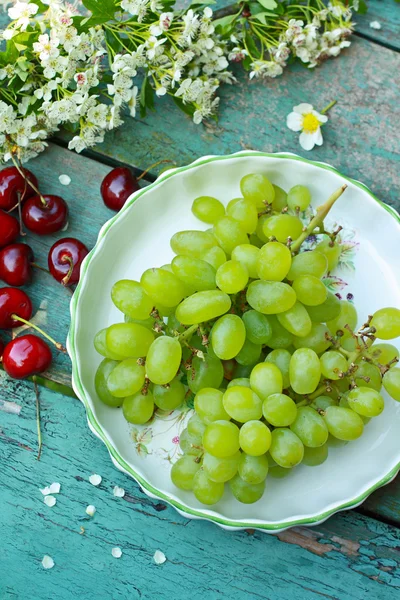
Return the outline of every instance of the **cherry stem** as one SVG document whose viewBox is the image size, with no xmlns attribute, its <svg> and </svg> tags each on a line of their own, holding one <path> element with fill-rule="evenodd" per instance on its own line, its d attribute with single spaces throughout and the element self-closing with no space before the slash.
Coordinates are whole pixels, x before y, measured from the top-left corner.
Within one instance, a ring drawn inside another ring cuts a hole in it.
<svg viewBox="0 0 400 600">
<path fill-rule="evenodd" d="M 62 285 L 67 286 L 70 280 L 74 268 L 74 264 L 72 258 L 66 255 L 65 255 L 61 258 L 61 262 L 70 264 L 69 265 L 69 269 L 66 275 L 61 281 Z"/>
<path fill-rule="evenodd" d="M 37 460 L 39 461 L 41 456 L 42 448 L 42 436 L 41 431 L 40 408 L 40 400 L 39 391 L 36 379 L 36 376 L 33 376 L 33 380 L 36 399 L 36 421 L 37 425 L 38 445 L 38 449 Z"/>
<path fill-rule="evenodd" d="M 160 164 L 165 163 L 170 163 L 173 161 L 166 159 L 162 160 L 160 160 L 156 162 L 149 166 L 146 170 L 141 173 L 142 174 L 135 179 L 138 181 L 139 181 L 151 170 Z"/>
<path fill-rule="evenodd" d="M 49 270 L 34 262 L 30 262 L 31 266 L 40 270 L 50 275 L 50 271 Z"/>
<path fill-rule="evenodd" d="M 25 324 L 39 332 L 44 337 L 52 343 L 53 343 L 58 350 L 64 353 L 66 353 L 67 352 L 65 347 L 60 343 L 56 341 L 36 325 L 15 314 L 11 314 L 12 319 L 17 320 Z"/>
<path fill-rule="evenodd" d="M 43 205 L 47 207 L 47 203 L 43 196 L 38 189 L 25 174 L 23 170 L 20 167 L 14 157 L 14 154 L 11 154 L 11 159 L 13 162 L 20 175 L 22 176 L 26 183 L 26 185 L 29 185 L 39 196 Z M 18 204 L 11 209 L 12 210 L 18 206 Z"/>
<path fill-rule="evenodd" d="M 299 250 L 303 242 L 313 233 L 315 229 L 321 225 L 334 204 L 347 188 L 347 184 L 344 184 L 330 196 L 328 200 L 324 204 L 317 208 L 316 214 L 309 224 L 302 233 L 293 243 L 291 247 L 292 254 L 297 253 Z"/>
<path fill-rule="evenodd" d="M 19 232 L 21 236 L 25 236 L 26 234 L 23 230 L 22 219 L 21 200 L 21 194 L 18 190 L 17 194 L 18 200 L 17 207 L 18 205 L 18 210 L 19 224 L 20 232 Z M 25 181 L 25 186 L 24 195 L 26 191 L 26 179 Z"/>
<path fill-rule="evenodd" d="M 65 396 L 77 399 L 77 397 L 75 393 L 71 387 L 48 378 L 40 375 L 34 375 L 26 378 L 26 380 L 34 382 L 35 381 L 40 386 Z M 4 371 L 4 368 L 0 360 L 0 370 Z"/>
</svg>

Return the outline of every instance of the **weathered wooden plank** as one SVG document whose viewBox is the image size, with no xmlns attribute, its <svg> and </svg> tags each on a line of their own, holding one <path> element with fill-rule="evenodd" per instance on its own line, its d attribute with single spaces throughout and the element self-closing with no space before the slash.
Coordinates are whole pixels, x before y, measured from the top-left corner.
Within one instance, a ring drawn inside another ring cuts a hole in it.
<svg viewBox="0 0 400 600">
<path fill-rule="evenodd" d="M 394 0 L 367 0 L 368 8 L 368 12 L 364 15 L 355 15 L 354 19 L 356 22 L 356 32 L 368 39 L 398 51 L 400 50 L 400 5 Z M 381 25 L 381 29 L 377 30 L 370 27 L 370 22 L 378 21 Z"/>
<path fill-rule="evenodd" d="M 187 163 L 204 154 L 225 154 L 247 148 L 269 151 L 291 151 L 333 164 L 344 173 L 365 182 L 381 198 L 399 208 L 398 188 L 399 184 L 398 153 L 399 148 L 397 124 L 399 113 L 400 80 L 392 75 L 400 71 L 400 54 L 355 37 L 353 45 L 340 58 L 332 60 L 310 73 L 300 65 L 289 67 L 284 75 L 273 80 L 248 82 L 247 76 L 238 68 L 238 83 L 235 87 L 223 86 L 221 93 L 220 122 L 196 126 L 175 107 L 170 99 L 165 97 L 157 103 L 158 109 L 143 121 L 126 118 L 125 125 L 106 136 L 106 141 L 95 149 L 99 156 L 110 156 L 143 168 L 161 158 L 168 158 L 180 165 Z M 324 128 L 324 145 L 308 153 L 302 150 L 298 142 L 298 136 L 286 128 L 286 116 L 298 102 L 311 102 L 320 110 L 334 98 L 339 102 L 329 113 L 330 120 Z"/>
<path fill-rule="evenodd" d="M 36 434 L 34 420 L 34 399 L 28 384 L 13 382 L 8 385 L 7 400 L 22 404 L 21 415 L 0 413 L 0 481 L 0 526 L 2 533 L 0 549 L 0 597 L 7 600 L 31 598 L 33 584 L 35 597 L 47 600 L 57 597 L 66 600 L 92 600 L 94 594 L 113 599 L 139 598 L 146 600 L 165 598 L 200 600 L 258 598 L 273 600 L 312 600 L 323 597 L 339 600 L 361 600 L 368 596 L 377 600 L 392 600 L 400 586 L 399 530 L 353 512 L 336 516 L 315 529 L 299 528 L 271 537 L 260 533 L 226 532 L 212 524 L 184 519 L 164 504 L 148 499 L 131 479 L 115 470 L 110 461 L 104 446 L 87 431 L 83 406 L 74 400 L 44 391 L 41 395 L 44 447 L 41 462 L 36 461 Z M 58 480 L 62 486 L 55 508 L 45 507 L 39 488 Z M 40 563 L 44 553 L 52 556 L 56 564 L 51 571 L 44 571 Z M 157 548 L 165 553 L 168 562 L 160 566 L 153 564 L 152 557 Z M 99 489 L 90 485 L 88 478 L 93 471 L 104 477 Z M 112 490 L 116 483 L 126 489 L 125 499 L 114 498 Z M 93 519 L 85 520 L 85 507 L 92 503 L 98 509 Z M 111 548 L 118 545 L 123 551 L 122 559 L 116 560 L 111 555 Z M 4 386 L 0 386 L 0 397 L 5 397 Z"/>
</svg>

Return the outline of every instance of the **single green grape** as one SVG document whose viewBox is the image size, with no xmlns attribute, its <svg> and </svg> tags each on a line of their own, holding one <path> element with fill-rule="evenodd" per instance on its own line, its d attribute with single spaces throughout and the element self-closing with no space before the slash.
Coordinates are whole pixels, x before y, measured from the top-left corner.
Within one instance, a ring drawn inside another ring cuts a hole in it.
<svg viewBox="0 0 400 600">
<path fill-rule="evenodd" d="M 243 177 L 240 182 L 240 189 L 244 198 L 254 203 L 256 207 L 262 207 L 273 202 L 275 195 L 275 190 L 273 184 L 264 175 L 257 173 L 252 173 Z"/>
<path fill-rule="evenodd" d="M 230 296 L 219 290 L 209 290 L 196 293 L 182 301 L 177 308 L 175 313 L 178 320 L 185 325 L 190 325 L 211 320 L 227 312 L 231 306 L 231 301 Z"/>
<path fill-rule="evenodd" d="M 245 504 L 249 504 L 254 503 L 261 499 L 263 495 L 265 488 L 265 480 L 259 483 L 247 483 L 237 474 L 234 478 L 229 481 L 229 485 L 232 493 L 235 498 L 240 502 Z"/>
<path fill-rule="evenodd" d="M 174 463 L 171 469 L 171 479 L 174 485 L 180 489 L 188 491 L 192 490 L 194 477 L 199 470 L 201 466 L 200 462 L 197 461 L 195 456 L 191 455 L 184 455 Z"/>
<path fill-rule="evenodd" d="M 198 258 L 182 255 L 176 255 L 171 263 L 174 275 L 186 286 L 190 287 L 192 292 L 199 291 L 212 290 L 216 288 L 216 270 L 207 262 Z"/>
<path fill-rule="evenodd" d="M 305 446 L 314 448 L 324 445 L 327 441 L 329 433 L 327 426 L 322 416 L 313 408 L 309 406 L 304 406 L 297 409 L 297 415 L 295 421 L 290 425 L 290 429 L 297 435 Z"/>
<path fill-rule="evenodd" d="M 235 294 L 242 290 L 246 287 L 249 277 L 246 267 L 236 260 L 227 261 L 219 267 L 216 273 L 216 284 L 220 290 L 228 294 Z"/>
<path fill-rule="evenodd" d="M 304 451 L 304 455 L 302 463 L 308 466 L 317 466 L 323 464 L 327 460 L 328 456 L 329 446 L 327 442 L 321 446 L 317 447 L 309 447 L 305 446 Z"/>
<path fill-rule="evenodd" d="M 243 231 L 248 234 L 255 232 L 257 226 L 258 220 L 258 214 L 257 209 L 254 203 L 248 200 L 244 199 L 239 199 L 232 205 L 227 207 L 227 214 L 238 222 Z"/>
<path fill-rule="evenodd" d="M 230 420 L 230 417 L 224 408 L 223 401 L 223 392 L 214 388 L 203 388 L 198 391 L 194 399 L 194 407 L 198 415 L 202 420 L 206 424 L 219 420 Z"/>
<path fill-rule="evenodd" d="M 382 308 L 374 313 L 370 326 L 376 328 L 375 336 L 379 339 L 387 340 L 396 338 L 400 336 L 400 310 L 396 308 L 391 307 L 387 308 Z"/>
<path fill-rule="evenodd" d="M 142 425 L 148 422 L 152 417 L 154 410 L 154 399 L 152 393 L 148 390 L 146 395 L 139 391 L 132 395 L 124 398 L 122 406 L 123 415 L 129 423 Z"/>
<path fill-rule="evenodd" d="M 273 183 L 273 187 L 275 191 L 275 197 L 273 201 L 272 202 L 272 209 L 276 212 L 280 212 L 285 208 L 287 207 L 287 194 L 283 189 L 278 186 L 274 184 Z"/>
<path fill-rule="evenodd" d="M 111 372 L 107 380 L 107 386 L 111 394 L 119 398 L 123 398 L 134 394 L 143 387 L 145 379 L 145 369 L 143 365 L 138 364 L 137 359 L 125 359 L 117 365 L 115 367 Z"/>
<path fill-rule="evenodd" d="M 174 307 L 182 300 L 185 294 L 185 290 L 181 281 L 172 273 L 164 269 L 151 268 L 153 269 L 148 269 L 142 274 L 140 282 L 145 291 L 150 297 L 156 305 L 160 304 L 167 307 Z"/>
<path fill-rule="evenodd" d="M 387 371 L 383 378 L 383 385 L 388 394 L 396 401 L 400 401 L 400 368 L 394 368 L 388 371 Z"/>
<path fill-rule="evenodd" d="M 113 285 L 111 292 L 111 298 L 116 307 L 124 313 L 124 314 L 137 319 L 147 319 L 152 310 L 154 304 L 152 300 L 147 294 L 139 282 L 131 280 L 120 280 Z"/>
<path fill-rule="evenodd" d="M 173 410 L 182 404 L 185 396 L 185 387 L 177 377 L 176 377 L 166 385 L 154 385 L 153 389 L 154 401 L 157 407 L 163 410 Z"/>
<path fill-rule="evenodd" d="M 308 335 L 303 337 L 293 337 L 293 344 L 296 349 L 304 348 L 308 348 L 312 350 L 318 354 L 320 354 L 327 350 L 333 343 L 326 337 L 331 335 L 331 333 L 326 325 L 319 323 L 312 323 L 311 329 Z"/>
<path fill-rule="evenodd" d="M 301 185 L 297 185 L 292 187 L 289 191 L 287 195 L 287 204 L 291 210 L 296 210 L 303 211 L 307 209 L 311 202 L 311 193 L 309 189 L 305 186 Z"/>
<path fill-rule="evenodd" d="M 240 456 L 238 464 L 238 474 L 243 481 L 248 484 L 259 484 L 265 481 L 268 473 L 269 465 L 266 454 L 256 456 L 247 454 L 244 451 Z"/>
<path fill-rule="evenodd" d="M 242 244 L 235 247 L 232 252 L 231 259 L 238 262 L 244 267 L 245 267 L 248 273 L 248 276 L 254 279 L 258 278 L 257 266 L 257 262 L 260 250 L 258 247 L 256 247 L 250 243 L 251 244 Z"/>
<path fill-rule="evenodd" d="M 299 218 L 293 215 L 285 214 L 273 215 L 264 221 L 263 228 L 263 232 L 268 241 L 272 237 L 276 238 L 277 242 L 286 243 L 289 237 L 290 238 L 295 241 L 301 234 L 303 230 L 303 223 Z"/>
<path fill-rule="evenodd" d="M 315 306 L 307 306 L 307 310 L 309 314 L 312 321 L 317 323 L 321 323 L 329 321 L 336 319 L 339 315 L 341 311 L 341 305 L 340 301 L 336 295 L 328 291 L 326 299 L 322 304 Z"/>
<path fill-rule="evenodd" d="M 326 395 L 321 395 L 314 399 L 311 406 L 317 410 L 321 410 L 325 411 L 328 406 L 331 406 L 336 405 L 336 401 L 332 398 Z"/>
<path fill-rule="evenodd" d="M 261 344 L 255 344 L 249 340 L 246 339 L 241 349 L 234 359 L 241 365 L 253 365 L 259 361 L 261 356 L 262 348 Z"/>
<path fill-rule="evenodd" d="M 258 239 L 260 239 L 263 244 L 267 243 L 269 240 L 265 234 L 264 233 L 264 225 L 266 221 L 270 218 L 270 214 L 262 214 L 258 219 L 258 223 L 257 225 L 256 232 L 255 232 Z"/>
<path fill-rule="evenodd" d="M 175 254 L 183 254 L 200 258 L 206 251 L 215 246 L 217 246 L 217 242 L 211 232 L 207 231 L 188 230 L 175 233 L 170 240 L 170 244 L 172 249 Z"/>
<path fill-rule="evenodd" d="M 113 354 L 122 356 L 124 358 L 138 358 L 146 356 L 154 340 L 154 334 L 148 329 L 138 324 L 132 323 L 120 323 L 109 326 L 106 333 L 106 343 L 107 347 Z"/>
<path fill-rule="evenodd" d="M 377 343 L 370 347 L 366 353 L 368 357 L 372 358 L 373 360 L 382 365 L 386 365 L 396 358 L 399 359 L 399 351 L 396 347 L 391 344 L 385 343 Z M 391 370 L 395 365 L 394 363 L 390 366 Z"/>
<path fill-rule="evenodd" d="M 167 307 L 162 304 L 158 302 L 155 308 L 158 312 L 161 318 L 167 317 L 167 318 L 174 314 L 176 309 L 176 306 L 171 307 Z M 185 287 L 183 283 L 181 282 L 183 287 L 184 293 L 186 293 Z"/>
<path fill-rule="evenodd" d="M 320 359 L 321 371 L 322 375 L 327 378 L 333 380 L 337 380 L 341 379 L 341 373 L 345 373 L 347 370 L 347 360 L 340 352 L 336 351 L 328 351 L 321 355 Z"/>
<path fill-rule="evenodd" d="M 192 211 L 195 216 L 201 221 L 209 224 L 213 224 L 220 218 L 225 215 L 225 209 L 223 205 L 220 201 L 213 197 L 209 196 L 201 196 L 196 198 L 193 202 L 192 207 Z"/>
<path fill-rule="evenodd" d="M 355 364 L 359 367 L 355 373 L 356 384 L 361 387 L 371 388 L 379 392 L 382 386 L 382 377 L 381 372 L 377 366 L 365 361 L 361 360 L 357 360 Z"/>
<path fill-rule="evenodd" d="M 312 275 L 302 275 L 295 279 L 293 283 L 293 288 L 295 291 L 299 301 L 308 306 L 315 306 L 323 304 L 326 301 L 328 292 L 326 287 L 320 279 Z"/>
<path fill-rule="evenodd" d="M 282 326 L 278 320 L 276 315 L 269 315 L 268 318 L 272 331 L 271 336 L 267 343 L 270 348 L 275 349 L 286 349 L 290 347 L 293 343 L 294 337 L 287 329 Z"/>
<path fill-rule="evenodd" d="M 184 454 L 189 454 L 197 456 L 202 452 L 202 436 L 198 433 L 192 434 L 187 428 L 182 431 L 179 437 L 179 444 L 181 449 Z"/>
<path fill-rule="evenodd" d="M 337 438 L 330 433 L 329 435 L 327 445 L 328 443 L 328 447 L 337 448 L 339 448 L 347 445 L 350 442 Z"/>
<path fill-rule="evenodd" d="M 143 326 L 152 331 L 155 336 L 160 335 L 160 332 L 155 331 L 154 327 L 156 323 L 156 318 L 152 317 L 154 316 L 149 316 L 149 317 L 143 320 L 144 319 L 136 319 L 125 315 L 123 320 L 127 323 L 135 323 Z"/>
<path fill-rule="evenodd" d="M 232 377 L 237 378 L 249 378 L 252 371 L 255 365 L 243 365 L 237 364 L 234 368 L 232 372 Z"/>
<path fill-rule="evenodd" d="M 204 359 L 197 356 L 194 357 L 192 363 L 192 369 L 188 373 L 187 379 L 190 390 L 196 394 L 203 388 L 208 387 L 215 388 L 219 388 L 223 380 L 224 372 L 222 364 L 219 358 L 205 354 Z"/>
<path fill-rule="evenodd" d="M 286 477 L 291 473 L 292 469 L 290 468 L 285 468 L 277 465 L 277 466 L 270 467 L 269 472 L 269 476 L 274 478 L 281 479 L 285 478 Z"/>
<path fill-rule="evenodd" d="M 281 393 L 283 388 L 283 384 L 282 375 L 278 367 L 271 363 L 264 362 L 256 365 L 251 372 L 250 377 L 250 382 L 252 390 L 263 400 L 272 394 Z"/>
<path fill-rule="evenodd" d="M 241 386 L 245 387 L 250 388 L 250 379 L 246 377 L 240 377 L 242 378 L 237 378 L 233 379 L 228 383 L 227 388 L 227 389 L 231 387 L 237 386 Z"/>
<path fill-rule="evenodd" d="M 269 452 L 276 463 L 280 466 L 286 468 L 292 468 L 302 461 L 304 453 L 304 447 L 302 442 L 298 436 L 292 431 L 286 428 L 277 428 L 273 430 L 272 435 L 271 444 Z"/>
<path fill-rule="evenodd" d="M 290 270 L 287 276 L 288 280 L 292 281 L 303 275 L 311 275 L 320 278 L 328 271 L 328 262 L 326 256 L 322 253 L 315 250 L 300 253 L 293 258 Z"/>
<path fill-rule="evenodd" d="M 243 230 L 238 222 L 229 215 L 218 220 L 213 227 L 213 234 L 218 243 L 227 255 L 231 255 L 234 248 L 239 245 L 244 244 L 248 244 L 249 240 L 247 235 Z"/>
<path fill-rule="evenodd" d="M 350 391 L 347 396 L 347 400 L 350 408 L 360 415 L 367 417 L 375 417 L 382 413 L 384 409 L 384 401 L 381 395 L 376 390 L 365 387 L 357 387 Z"/>
<path fill-rule="evenodd" d="M 104 328 L 97 333 L 94 339 L 94 346 L 97 352 L 103 356 L 110 359 L 115 360 L 123 360 L 124 357 L 114 353 L 109 350 L 106 344 L 106 338 L 107 328 Z"/>
<path fill-rule="evenodd" d="M 294 305 L 286 311 L 278 314 L 277 317 L 281 325 L 294 335 L 298 337 L 305 337 L 311 332 L 312 324 L 311 320 L 306 309 L 302 303 L 297 300 Z"/>
<path fill-rule="evenodd" d="M 296 295 L 292 287 L 287 284 L 281 282 L 256 280 L 250 283 L 248 287 L 246 297 L 248 302 L 252 308 L 264 314 L 275 314 L 284 312 L 292 307 L 296 301 Z"/>
<path fill-rule="evenodd" d="M 212 329 L 211 340 L 212 348 L 216 356 L 223 360 L 228 360 L 234 358 L 242 348 L 246 337 L 246 332 L 244 324 L 240 317 L 236 315 L 229 314 L 221 317 L 216 321 Z"/>
<path fill-rule="evenodd" d="M 200 258 L 205 261 L 209 264 L 217 271 L 220 266 L 226 262 L 227 258 L 225 252 L 219 246 L 215 246 L 208 250 L 203 254 L 202 254 Z"/>
<path fill-rule="evenodd" d="M 287 395 L 280 393 L 273 393 L 264 400 L 262 408 L 264 419 L 274 427 L 285 427 L 290 425 L 295 421 L 297 414 L 297 407 L 294 401 Z"/>
<path fill-rule="evenodd" d="M 249 241 L 250 245 L 251 245 L 257 249 L 260 249 L 264 243 L 257 235 L 256 233 L 249 235 Z"/>
<path fill-rule="evenodd" d="M 206 429 L 203 436 L 203 444 L 205 451 L 219 458 L 225 458 L 233 455 L 237 453 L 240 447 L 239 440 L 239 427 L 230 421 L 222 420 L 218 420 L 209 424 Z"/>
<path fill-rule="evenodd" d="M 338 330 L 342 330 L 345 334 L 350 335 L 345 325 L 348 325 L 353 332 L 357 324 L 357 312 L 353 304 L 346 300 L 342 300 L 340 303 L 341 307 L 341 311 L 338 317 L 332 320 L 326 322 L 326 324 L 334 336 Z"/>
<path fill-rule="evenodd" d="M 179 368 L 182 356 L 182 347 L 177 339 L 167 336 L 163 336 L 154 340 L 149 350 L 146 361 L 146 373 L 151 382 L 160 385 L 164 385 L 169 383 L 173 380 L 177 373 Z"/>
<path fill-rule="evenodd" d="M 271 433 L 269 429 L 265 424 L 258 420 L 251 420 L 244 423 L 240 430 L 239 437 L 240 448 L 247 454 L 253 456 L 260 456 L 265 454 L 268 450 L 271 444 Z"/>
<path fill-rule="evenodd" d="M 188 421 L 187 426 L 188 433 L 194 436 L 198 436 L 202 438 L 203 435 L 206 428 L 206 425 L 197 413 L 195 411 Z"/>
<path fill-rule="evenodd" d="M 262 401 L 258 395 L 251 389 L 243 386 L 232 386 L 226 390 L 223 396 L 223 404 L 224 408 L 230 417 L 238 422 L 243 423 L 252 420 L 260 419 L 262 415 Z"/>
<path fill-rule="evenodd" d="M 350 441 L 356 439 L 362 435 L 364 427 L 363 421 L 359 414 L 353 411 L 352 409 L 338 406 L 331 406 L 326 409 L 324 417 L 326 423 L 330 434 L 336 438 L 345 441 Z"/>
<path fill-rule="evenodd" d="M 279 242 L 267 242 L 259 251 L 257 265 L 257 273 L 259 278 L 264 280 L 281 282 L 286 277 L 291 265 L 292 258 L 289 248 L 285 245 Z"/>
<path fill-rule="evenodd" d="M 319 383 L 321 375 L 321 368 L 319 358 L 315 351 L 308 348 L 300 348 L 294 352 L 291 358 L 289 370 L 289 374 L 291 386 L 294 391 L 299 394 L 309 394 L 315 391 Z"/>
<path fill-rule="evenodd" d="M 118 407 L 122 405 L 122 399 L 114 396 L 110 392 L 107 385 L 107 381 L 109 376 L 113 370 L 119 363 L 116 361 L 106 358 L 100 363 L 100 364 L 96 372 L 95 377 L 95 389 L 98 396 L 101 401 L 105 404 L 112 407 Z"/>
<path fill-rule="evenodd" d="M 282 348 L 278 348 L 270 352 L 265 359 L 265 362 L 273 364 L 278 367 L 282 375 L 283 389 L 287 389 L 290 385 L 289 374 L 289 369 L 291 354 L 288 350 Z"/>
<path fill-rule="evenodd" d="M 204 472 L 211 481 L 223 483 L 233 478 L 238 470 L 238 466 L 241 455 L 239 451 L 230 457 L 222 458 L 218 458 L 206 452 L 203 459 L 203 464 Z"/>
<path fill-rule="evenodd" d="M 267 316 L 255 310 L 248 310 L 241 316 L 246 330 L 246 339 L 255 344 L 265 345 L 269 342 L 272 333 L 272 329 Z"/>
<path fill-rule="evenodd" d="M 226 210 L 227 212 L 233 208 L 233 206 L 239 201 L 244 199 L 241 197 L 236 197 L 238 198 L 233 198 L 233 199 L 229 201 L 226 207 Z"/>
<path fill-rule="evenodd" d="M 332 272 L 338 265 L 341 253 L 341 249 L 337 242 L 332 240 L 328 235 L 324 235 L 323 239 L 316 247 L 316 251 L 320 252 L 326 256 L 328 263 L 328 272 Z"/>
</svg>

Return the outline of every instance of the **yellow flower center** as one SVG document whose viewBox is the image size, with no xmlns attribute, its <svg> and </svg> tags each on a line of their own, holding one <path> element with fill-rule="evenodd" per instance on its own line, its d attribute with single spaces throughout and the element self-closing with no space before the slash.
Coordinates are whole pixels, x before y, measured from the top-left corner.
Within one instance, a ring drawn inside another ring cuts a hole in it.
<svg viewBox="0 0 400 600">
<path fill-rule="evenodd" d="M 307 133 L 315 133 L 320 125 L 320 123 L 315 115 L 311 113 L 310 113 L 303 115 L 303 130 Z"/>
</svg>

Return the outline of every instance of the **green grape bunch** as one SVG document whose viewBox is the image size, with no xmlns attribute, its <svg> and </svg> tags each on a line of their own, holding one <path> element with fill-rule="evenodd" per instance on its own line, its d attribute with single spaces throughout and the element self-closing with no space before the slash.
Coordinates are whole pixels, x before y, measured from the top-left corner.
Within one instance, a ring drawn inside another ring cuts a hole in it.
<svg viewBox="0 0 400 600">
<path fill-rule="evenodd" d="M 305 227 L 302 220 L 312 200 L 310 189 L 297 184 L 287 193 L 260 173 L 250 173 L 240 180 L 241 197 L 234 198 L 225 206 L 217 199 L 206 195 L 194 199 L 191 212 L 211 229 L 179 231 L 169 241 L 175 256 L 170 264 L 145 270 L 139 281 L 121 280 L 113 284 L 111 299 L 125 319 L 98 332 L 93 344 L 103 358 L 94 377 L 98 400 L 122 412 L 127 422 L 142 425 L 157 417 L 159 411 L 173 411 L 194 397 L 194 409 L 180 438 L 181 455 L 171 468 L 171 480 L 176 487 L 193 493 L 198 502 L 211 506 L 223 498 L 226 483 L 239 503 L 256 503 L 263 495 L 267 476 L 283 478 L 301 463 L 311 467 L 323 464 L 331 448 L 359 438 L 370 419 L 379 416 L 384 408 L 382 388 L 396 401 L 400 401 L 400 368 L 396 367 L 400 355 L 396 347 L 387 341 L 400 336 L 400 310 L 394 306 L 378 310 L 357 330 L 358 315 L 354 304 L 329 292 L 322 279 L 337 267 L 341 250 L 336 238 L 340 228 L 329 234 L 323 222 L 334 204 L 346 189 L 345 185 L 331 195 Z M 313 250 L 301 253 L 303 242 L 312 234 L 322 238 Z"/>
</svg>

